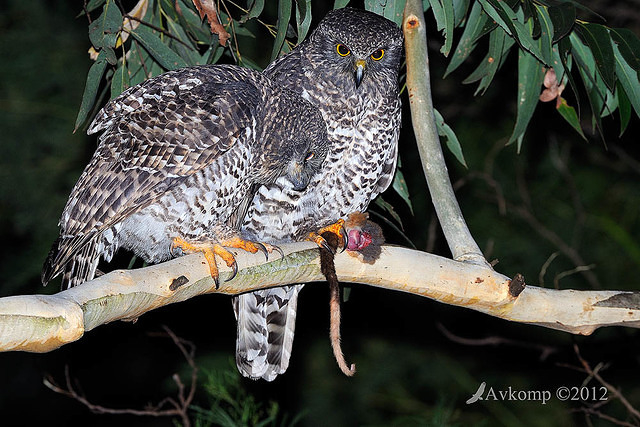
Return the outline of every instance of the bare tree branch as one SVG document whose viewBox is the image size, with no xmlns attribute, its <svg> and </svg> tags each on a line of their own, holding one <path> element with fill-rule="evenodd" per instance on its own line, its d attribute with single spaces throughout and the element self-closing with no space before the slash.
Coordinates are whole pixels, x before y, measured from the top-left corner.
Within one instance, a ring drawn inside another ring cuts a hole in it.
<svg viewBox="0 0 640 427">
<path fill-rule="evenodd" d="M 85 332 L 115 320 L 132 320 L 153 309 L 207 293 L 235 294 L 293 283 L 323 282 L 324 278 L 320 271 L 319 251 L 312 242 L 281 245 L 286 257 L 265 261 L 263 255 L 237 251 L 238 265 L 242 268 L 233 280 L 224 283 L 216 290 L 205 259 L 201 254 L 194 254 L 149 267 L 133 270 L 118 270 L 71 289 L 52 295 L 13 296 L 0 298 L 0 351 L 16 351 L 47 352 L 81 338 Z M 588 335 L 601 326 L 626 326 L 640 328 L 640 293 L 620 291 L 584 291 L 547 289 L 524 285 L 520 275 L 511 279 L 487 267 L 456 261 L 403 247 L 383 246 L 381 256 L 372 264 L 367 264 L 349 252 L 338 254 L 335 259 L 336 272 L 341 283 L 359 283 L 419 295 L 444 303 L 468 308 L 510 321 L 533 324 L 577 334 Z M 231 270 L 220 263 L 221 280 L 230 276 Z"/>
<path fill-rule="evenodd" d="M 460 261 L 466 261 L 489 267 L 489 266 L 468 228 L 457 201 L 449 177 L 437 131 L 431 95 L 429 65 L 428 61 L 426 32 L 422 0 L 408 0 L 405 6 L 403 24 L 405 39 L 407 75 L 406 80 L 410 103 L 413 127 L 425 175 L 438 218 L 454 259 Z"/>
<path fill-rule="evenodd" d="M 178 337 L 167 327 L 163 326 L 165 333 L 163 336 L 169 336 L 182 353 L 192 370 L 191 381 L 188 394 L 185 394 L 185 387 L 178 374 L 174 374 L 172 377 L 178 388 L 178 401 L 170 397 L 165 398 L 155 405 L 148 405 L 145 409 L 115 408 L 110 408 L 90 402 L 83 394 L 74 388 L 68 366 L 65 367 L 65 380 L 66 388 L 57 385 L 53 379 L 49 376 L 43 380 L 45 386 L 55 392 L 71 398 L 81 403 L 94 413 L 101 414 L 128 415 L 162 417 L 172 417 L 176 416 L 180 418 L 184 427 L 190 427 L 191 422 L 188 416 L 188 410 L 193 400 L 197 386 L 197 375 L 198 369 L 194 361 L 195 351 L 195 346 L 191 343 Z M 185 345 L 189 346 L 190 350 L 186 349 Z"/>
</svg>

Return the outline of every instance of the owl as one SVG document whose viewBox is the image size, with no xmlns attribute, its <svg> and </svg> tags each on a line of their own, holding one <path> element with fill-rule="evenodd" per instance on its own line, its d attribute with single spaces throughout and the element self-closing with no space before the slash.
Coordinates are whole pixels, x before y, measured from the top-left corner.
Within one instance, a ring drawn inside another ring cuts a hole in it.
<svg viewBox="0 0 640 427">
<path fill-rule="evenodd" d="M 223 247 L 241 248 L 253 252 L 265 248 L 262 244 L 246 240 L 239 233 L 240 225 L 258 188 L 282 178 L 293 192 L 303 191 L 320 170 L 328 150 L 326 126 L 319 111 L 312 104 L 258 72 L 234 66 L 198 66 L 165 73 L 127 90 L 104 107 L 89 127 L 88 133 L 101 132 L 98 148 L 73 189 L 59 222 L 60 234 L 45 263 L 42 274 L 44 284 L 63 272 L 63 287 L 75 286 L 94 277 L 99 260 L 110 261 L 118 248 L 128 249 L 150 263 L 157 263 L 181 254 L 198 251 L 205 253 L 213 278 L 219 283 L 215 254 L 229 265 L 237 268 L 232 254 Z"/>
<path fill-rule="evenodd" d="M 255 196 L 242 227 L 244 232 L 253 239 L 279 242 L 299 240 L 318 227 L 331 223 L 355 211 L 364 211 L 375 197 L 390 186 L 395 171 L 401 120 L 401 106 L 397 81 L 403 50 L 403 37 L 400 28 L 392 22 L 376 14 L 361 10 L 346 8 L 332 11 L 324 17 L 308 39 L 267 67 L 263 73 L 277 84 L 295 91 L 319 109 L 327 125 L 330 146 L 325 165 L 303 192 L 297 192 L 284 178 L 260 188 Z M 288 368 L 294 334 L 298 294 L 302 284 L 248 293 L 235 297 L 233 303 L 237 321 L 236 363 L 241 373 L 246 377 L 271 381 Z"/>
</svg>

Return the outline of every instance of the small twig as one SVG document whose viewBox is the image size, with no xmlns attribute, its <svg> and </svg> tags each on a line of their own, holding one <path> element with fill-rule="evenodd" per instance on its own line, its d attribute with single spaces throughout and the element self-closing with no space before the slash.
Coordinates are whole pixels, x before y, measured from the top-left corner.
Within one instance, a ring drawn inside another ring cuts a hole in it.
<svg viewBox="0 0 640 427">
<path fill-rule="evenodd" d="M 548 258 L 542 266 L 538 278 L 539 276 L 539 281 L 538 285 L 541 287 L 544 287 L 544 277 L 546 274 L 548 268 L 553 261 L 560 254 L 557 252 L 553 252 Z"/>
<path fill-rule="evenodd" d="M 178 401 L 170 397 L 163 398 L 157 405 L 151 405 L 146 409 L 123 409 L 109 408 L 92 403 L 81 393 L 75 390 L 71 378 L 69 370 L 69 365 L 65 366 L 65 380 L 66 388 L 62 388 L 56 384 L 51 376 L 47 376 L 43 380 L 44 385 L 51 390 L 55 392 L 71 398 L 83 404 L 91 411 L 98 414 L 108 414 L 121 415 L 126 414 L 140 416 L 166 417 L 180 416 L 183 427 L 190 427 L 191 423 L 188 414 L 188 410 L 193 400 L 195 394 L 197 383 L 197 373 L 198 369 L 194 362 L 195 346 L 190 342 L 177 337 L 168 327 L 162 326 L 165 332 L 179 349 L 192 369 L 191 382 L 188 394 L 185 397 L 185 387 L 178 374 L 174 374 L 172 377 L 178 388 Z M 174 409 L 164 409 L 168 406 L 172 406 Z M 187 345 L 191 348 L 188 351 L 185 345 Z"/>
<path fill-rule="evenodd" d="M 597 370 L 593 370 L 585 359 L 581 356 L 579 348 L 577 344 L 574 344 L 574 351 L 583 368 L 586 373 L 597 380 L 601 384 L 607 388 L 610 393 L 620 400 L 620 401 L 631 415 L 636 423 L 635 425 L 640 424 L 640 411 L 633 407 L 617 388 L 607 382 L 602 378 Z"/>
<path fill-rule="evenodd" d="M 453 342 L 464 345 L 471 346 L 491 346 L 506 345 L 525 348 L 538 350 L 541 352 L 540 356 L 540 360 L 546 360 L 549 356 L 557 351 L 557 349 L 549 346 L 527 342 L 519 341 L 497 336 L 493 336 L 477 339 L 466 338 L 455 335 L 447 329 L 441 323 L 437 323 L 437 327 L 446 338 Z"/>
<path fill-rule="evenodd" d="M 591 264 L 589 265 L 577 266 L 576 268 L 558 273 L 554 278 L 554 286 L 556 289 L 560 289 L 559 285 L 559 281 L 563 278 L 580 272 L 589 271 L 595 268 L 596 264 Z"/>
<path fill-rule="evenodd" d="M 585 415 L 594 415 L 601 419 L 606 420 L 612 423 L 620 426 L 631 427 L 637 427 L 638 424 L 634 424 L 619 420 L 587 406 L 573 410 L 575 412 L 579 411 L 585 413 Z"/>
<path fill-rule="evenodd" d="M 163 34 L 164 35 L 180 43 L 189 49 L 194 50 L 193 46 L 191 46 L 172 34 L 168 31 L 160 27 L 154 25 L 134 16 L 128 14 L 124 14 L 123 17 L 137 22 Z"/>
</svg>

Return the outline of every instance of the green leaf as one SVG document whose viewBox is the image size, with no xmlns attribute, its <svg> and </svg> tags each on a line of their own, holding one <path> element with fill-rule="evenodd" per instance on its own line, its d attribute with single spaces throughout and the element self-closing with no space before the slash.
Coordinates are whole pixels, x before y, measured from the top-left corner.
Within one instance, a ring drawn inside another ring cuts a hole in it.
<svg viewBox="0 0 640 427">
<path fill-rule="evenodd" d="M 438 134 L 446 139 L 446 143 L 447 147 L 450 151 L 463 166 L 467 169 L 467 166 L 462 150 L 460 143 L 454 131 L 445 122 L 443 117 L 438 110 L 434 109 L 436 123 Z"/>
<path fill-rule="evenodd" d="M 615 89 L 615 69 L 614 56 L 612 48 L 611 37 L 606 27 L 599 24 L 581 23 L 581 22 L 576 25 L 576 31 L 584 43 L 588 46 L 592 53 L 599 73 L 607 86 L 611 90 Z"/>
<path fill-rule="evenodd" d="M 312 17 L 312 13 L 311 0 L 296 0 L 297 7 L 296 10 L 296 18 L 298 37 L 297 44 L 301 43 L 306 37 L 308 33 L 311 23 Z"/>
<path fill-rule="evenodd" d="M 278 6 L 278 18 L 276 26 L 277 30 L 276 37 L 273 47 L 271 55 L 271 61 L 275 60 L 279 55 L 284 43 L 287 31 L 287 29 L 292 10 L 292 0 L 280 0 Z"/>
<path fill-rule="evenodd" d="M 125 63 L 122 63 L 115 71 L 111 81 L 111 99 L 116 97 L 129 87 L 129 77 L 127 67 Z"/>
<path fill-rule="evenodd" d="M 379 195 L 375 200 L 375 204 L 376 204 L 388 212 L 392 217 L 400 226 L 401 228 L 403 227 L 401 219 L 391 204 L 387 202 Z"/>
<path fill-rule="evenodd" d="M 192 35 L 196 40 L 205 45 L 209 45 L 215 42 L 218 36 L 211 33 L 210 29 L 205 25 L 197 12 L 190 7 L 191 3 L 187 4 L 182 0 L 175 0 L 179 11 L 179 15 L 178 13 L 180 23 L 185 27 L 186 31 Z"/>
<path fill-rule="evenodd" d="M 482 9 L 479 3 L 474 3 L 467 19 L 467 23 L 456 48 L 454 51 L 448 66 L 444 74 L 445 77 L 459 67 L 475 48 L 480 34 L 488 21 L 488 16 Z"/>
<path fill-rule="evenodd" d="M 90 0 L 87 4 L 86 8 L 87 12 L 91 12 L 104 4 L 106 0 Z"/>
<path fill-rule="evenodd" d="M 119 31 L 121 30 L 123 19 L 121 12 L 113 1 L 107 0 L 106 4 L 104 5 L 102 14 L 89 25 L 89 37 L 92 44 L 97 50 L 105 48 L 111 48 L 115 47 Z"/>
<path fill-rule="evenodd" d="M 546 7 L 538 5 L 535 5 L 535 11 L 537 15 L 540 28 L 540 33 L 538 41 L 541 54 L 544 59 L 544 62 L 548 65 L 552 65 L 553 63 L 552 38 L 554 33 L 553 24 Z"/>
<path fill-rule="evenodd" d="M 429 0 L 435 17 L 438 31 L 441 31 L 445 39 L 445 42 L 440 51 L 447 57 L 452 47 L 453 40 L 454 18 L 454 8 L 452 0 Z"/>
<path fill-rule="evenodd" d="M 621 85 L 620 80 L 618 80 L 617 84 L 616 93 L 618 100 L 618 107 L 620 118 L 620 132 L 619 136 L 621 137 L 624 133 L 629 123 L 631 117 L 631 113 L 632 107 L 630 103 L 629 99 Z"/>
<path fill-rule="evenodd" d="M 404 1 L 396 0 L 365 0 L 365 9 L 378 14 L 394 22 L 401 27 L 405 3 Z"/>
<path fill-rule="evenodd" d="M 177 53 L 172 50 L 156 35 L 147 27 L 143 25 L 139 25 L 135 30 L 131 31 L 131 35 L 138 41 L 139 41 L 160 66 L 167 70 L 172 70 L 184 67 L 188 65 Z"/>
<path fill-rule="evenodd" d="M 582 138 L 586 140 L 586 138 L 583 132 L 581 127 L 579 118 L 574 107 L 568 105 L 564 98 L 560 98 L 560 102 L 558 106 L 557 105 L 557 110 L 564 119 L 579 133 Z"/>
<path fill-rule="evenodd" d="M 265 2 L 264 0 L 253 0 L 250 7 L 248 9 L 248 13 L 244 15 L 240 18 L 240 23 L 245 23 L 249 20 L 260 16 L 264 8 Z"/>
<path fill-rule="evenodd" d="M 395 176 L 392 185 L 392 187 L 396 192 L 405 202 L 409 208 L 412 215 L 414 214 L 412 204 L 410 198 L 409 191 L 407 186 L 406 181 L 400 168 L 397 168 Z"/>
<path fill-rule="evenodd" d="M 176 8 L 176 4 L 175 0 L 158 0 L 159 13 L 164 16 L 171 20 L 178 21 L 179 15 Z"/>
<path fill-rule="evenodd" d="M 94 105 L 99 86 L 107 66 L 107 62 L 104 54 L 100 53 L 97 59 L 90 68 L 88 74 L 82 99 L 81 104 L 74 128 L 74 133 L 86 121 L 89 113 Z"/>
<path fill-rule="evenodd" d="M 574 5 L 570 2 L 565 2 L 557 5 L 548 7 L 548 12 L 552 22 L 554 31 L 552 40 L 553 44 L 557 42 L 562 38 L 566 36 L 572 29 L 576 19 L 576 10 Z"/>
<path fill-rule="evenodd" d="M 518 92 L 517 113 L 516 122 L 513 133 L 509 139 L 508 144 L 518 140 L 518 152 L 520 151 L 522 138 L 539 100 L 540 90 L 544 78 L 543 67 L 541 63 L 532 55 L 526 51 L 520 50 L 518 62 Z"/>
<path fill-rule="evenodd" d="M 607 89 L 603 80 L 597 70 L 595 60 L 591 51 L 580 39 L 573 31 L 568 38 L 571 44 L 571 53 L 578 67 L 578 70 L 583 82 L 592 111 L 595 124 L 600 133 L 602 129 L 601 114 L 605 105 L 605 101 L 607 97 Z M 579 93 L 574 88 L 574 93 Z M 567 39 L 563 39 L 562 42 Z"/>
<path fill-rule="evenodd" d="M 338 9 L 346 7 L 350 1 L 351 0 L 335 0 L 334 3 L 333 10 Z"/>
<path fill-rule="evenodd" d="M 612 44 L 614 53 L 616 72 L 621 86 L 634 109 L 640 118 L 640 83 L 637 72 L 625 61 L 617 45 Z"/>
<path fill-rule="evenodd" d="M 618 48 L 622 56 L 629 65 L 636 71 L 640 71 L 640 39 L 631 31 L 627 29 L 614 29 L 610 28 L 609 30 L 611 37 Z"/>
<path fill-rule="evenodd" d="M 470 0 L 453 0 L 454 18 L 454 23 L 455 27 L 460 27 L 464 21 L 467 15 L 468 7 L 469 9 Z"/>
<path fill-rule="evenodd" d="M 512 36 L 521 47 L 529 52 L 541 61 L 545 61 L 537 45 L 532 36 L 533 23 L 529 20 L 529 24 L 525 24 L 524 19 L 524 13 L 520 7 L 517 12 L 510 8 L 507 2 L 498 0 L 478 0 L 487 14 L 496 21 L 497 24 L 505 30 L 508 34 Z"/>
<path fill-rule="evenodd" d="M 182 58 L 183 58 L 188 65 L 200 65 L 204 64 L 202 57 L 192 45 L 192 43 L 183 26 L 166 16 L 166 22 L 171 34 L 181 41 L 183 42 L 181 43 L 175 40 L 171 40 L 169 47 L 177 53 Z"/>
<path fill-rule="evenodd" d="M 475 94 L 486 91 L 500 66 L 504 62 L 505 56 L 516 41 L 507 37 L 507 34 L 501 28 L 495 30 L 490 34 L 489 47 L 489 51 L 481 63 L 472 74 L 462 82 L 466 84 L 481 79 L 479 86 Z"/>
</svg>

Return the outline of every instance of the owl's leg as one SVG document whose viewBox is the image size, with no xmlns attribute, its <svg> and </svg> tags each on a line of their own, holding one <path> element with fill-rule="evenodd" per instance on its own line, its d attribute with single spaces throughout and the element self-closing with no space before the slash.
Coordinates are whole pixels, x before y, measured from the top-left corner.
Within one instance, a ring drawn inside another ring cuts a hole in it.
<svg viewBox="0 0 640 427">
<path fill-rule="evenodd" d="M 238 269 L 234 255 L 224 247 L 243 249 L 248 252 L 255 253 L 261 250 L 268 261 L 268 254 L 276 250 L 282 254 L 282 250 L 277 246 L 245 240 L 235 235 L 231 238 L 217 242 L 207 242 L 203 243 L 197 242 L 189 242 L 179 237 L 173 238 L 170 250 L 173 254 L 178 247 L 184 254 L 199 252 L 203 253 L 209 266 L 211 276 L 214 280 L 218 290 L 219 286 L 219 273 L 215 257 L 217 254 L 225 262 L 227 266 L 233 269 L 233 274 L 225 281 L 230 281 L 236 276 Z"/>
<path fill-rule="evenodd" d="M 343 251 L 348 245 L 348 235 L 344 229 L 344 225 L 345 221 L 342 219 L 340 219 L 334 223 L 324 227 L 314 232 L 309 233 L 307 239 L 316 243 L 317 245 L 322 247 L 335 254 L 335 251 L 326 241 L 322 236 L 323 233 L 328 232 L 333 234 L 337 236 L 339 244 Z"/>
</svg>

